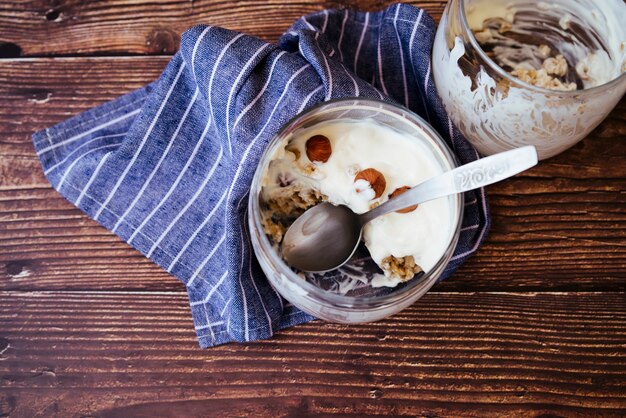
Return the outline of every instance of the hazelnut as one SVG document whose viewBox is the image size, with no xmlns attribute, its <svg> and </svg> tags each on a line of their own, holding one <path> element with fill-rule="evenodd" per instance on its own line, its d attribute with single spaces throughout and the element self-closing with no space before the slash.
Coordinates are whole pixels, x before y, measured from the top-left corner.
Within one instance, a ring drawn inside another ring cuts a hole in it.
<svg viewBox="0 0 626 418">
<path fill-rule="evenodd" d="M 362 180 L 366 181 L 370 186 L 374 192 L 374 198 L 380 197 L 383 193 L 385 189 L 386 185 L 386 181 L 383 175 L 378 171 L 372 168 L 368 168 L 359 172 L 355 177 L 355 181 Z M 357 192 L 361 192 L 358 189 Z"/>
<path fill-rule="evenodd" d="M 411 187 L 407 186 L 403 186 L 396 189 L 389 195 L 389 199 L 390 199 L 394 198 L 411 189 Z M 414 205 L 400 210 L 395 211 L 398 213 L 408 213 L 413 211 L 417 209 L 418 205 Z"/>
<path fill-rule="evenodd" d="M 332 153 L 332 150 L 330 140 L 326 136 L 320 135 L 315 135 L 307 140 L 305 145 L 307 157 L 313 162 L 320 162 L 324 163 L 327 162 Z"/>
</svg>

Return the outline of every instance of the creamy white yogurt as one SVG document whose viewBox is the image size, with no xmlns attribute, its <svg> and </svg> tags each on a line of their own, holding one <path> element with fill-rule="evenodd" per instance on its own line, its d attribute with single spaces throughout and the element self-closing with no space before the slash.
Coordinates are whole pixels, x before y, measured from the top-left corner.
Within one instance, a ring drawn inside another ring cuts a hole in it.
<svg viewBox="0 0 626 418">
<path fill-rule="evenodd" d="M 424 143 L 429 139 L 412 137 L 376 123 L 372 120 L 349 121 L 341 120 L 325 122 L 297 132 L 285 140 L 286 147 L 297 152 L 286 151 L 284 146 L 279 149 L 262 180 L 262 199 L 266 201 L 281 194 L 289 195 L 289 187 L 317 190 L 322 193 L 330 203 L 346 205 L 357 213 L 365 212 L 375 205 L 387 201 L 390 193 L 403 186 L 414 186 L 444 171 L 429 146 Z M 441 258 L 450 243 L 453 233 L 450 224 L 453 209 L 448 199 L 438 199 L 420 205 L 415 211 L 407 213 L 393 213 L 377 218 L 365 226 L 363 239 L 374 261 L 380 265 L 387 256 L 398 257 L 413 256 L 416 262 L 425 272 L 429 272 Z M 325 135 L 330 141 L 333 151 L 328 161 L 311 163 L 306 156 L 305 142 L 314 135 Z M 368 168 L 374 168 L 385 176 L 386 186 L 380 198 L 374 198 L 374 192 L 358 182 L 354 184 L 357 172 Z M 374 286 L 395 286 L 400 280 L 393 277 L 379 277 L 370 284 Z M 285 188 L 285 178 L 291 184 Z"/>
</svg>

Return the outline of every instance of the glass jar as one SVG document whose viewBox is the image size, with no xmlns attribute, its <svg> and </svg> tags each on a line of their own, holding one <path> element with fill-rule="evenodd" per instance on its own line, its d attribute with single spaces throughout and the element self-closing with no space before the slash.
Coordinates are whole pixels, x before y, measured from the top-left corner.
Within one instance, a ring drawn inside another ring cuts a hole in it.
<svg viewBox="0 0 626 418">
<path fill-rule="evenodd" d="M 371 322 L 387 317 L 411 305 L 426 292 L 439 278 L 450 260 L 459 238 L 464 202 L 463 194 L 452 195 L 444 198 L 448 200 L 450 218 L 445 221 L 448 227 L 446 231 L 448 244 L 444 252 L 431 270 L 393 288 L 364 285 L 358 278 L 347 287 L 335 286 L 337 277 L 342 278 L 344 273 L 354 275 L 356 271 L 364 277 L 382 273 L 372 261 L 362 261 L 370 256 L 367 252 L 358 253 L 341 269 L 326 273 L 322 276 L 310 273 L 296 273 L 281 258 L 278 246 L 265 234 L 262 224 L 263 203 L 261 197 L 262 182 L 271 161 L 281 147 L 285 146 L 290 138 L 299 131 L 327 121 L 361 121 L 367 119 L 406 135 L 423 145 L 443 172 L 456 168 L 456 162 L 450 150 L 438 134 L 421 118 L 405 108 L 376 100 L 356 99 L 341 99 L 324 103 L 294 118 L 270 142 L 256 170 L 251 187 L 248 210 L 248 220 L 251 233 L 251 241 L 258 260 L 271 285 L 287 300 L 304 311 L 318 318 L 333 322 L 348 323 Z"/>
<path fill-rule="evenodd" d="M 449 0 L 437 30 L 432 56 L 433 74 L 437 90 L 451 119 L 469 141 L 483 154 L 492 154 L 525 145 L 535 145 L 540 159 L 545 159 L 564 151 L 589 134 L 613 109 L 626 91 L 625 57 L 626 29 L 623 20 L 626 15 L 626 6 L 622 0 L 558 0 L 548 3 L 525 0 Z M 611 58 L 611 65 L 590 67 L 595 71 L 611 68 L 611 75 L 600 85 L 582 88 L 581 79 L 577 81 L 579 90 L 561 91 L 544 88 L 524 82 L 505 71 L 506 64 L 498 65 L 494 50 L 487 53 L 480 45 L 474 32 L 485 19 L 499 17 L 501 21 L 515 22 L 519 15 L 520 21 L 527 25 L 520 32 L 522 47 L 513 52 L 519 55 L 529 44 L 533 48 L 546 44 L 564 56 L 572 70 L 567 75 L 570 79 L 589 70 L 585 63 L 600 64 L 597 59 L 602 53 L 589 55 L 589 51 L 606 50 Z M 583 55 L 597 61 L 580 60 Z M 579 62 L 574 72 L 572 62 Z"/>
</svg>

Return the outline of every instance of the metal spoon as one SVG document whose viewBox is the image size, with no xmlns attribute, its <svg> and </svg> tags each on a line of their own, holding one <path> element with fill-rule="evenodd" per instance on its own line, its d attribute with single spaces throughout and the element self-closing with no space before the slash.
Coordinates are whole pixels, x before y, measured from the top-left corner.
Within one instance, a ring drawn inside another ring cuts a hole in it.
<svg viewBox="0 0 626 418">
<path fill-rule="evenodd" d="M 506 179 L 537 164 L 537 154 L 534 146 L 526 146 L 483 158 L 427 180 L 396 197 L 365 213 L 358 215 L 346 206 L 334 206 L 329 203 L 321 203 L 309 209 L 294 222 L 285 234 L 282 249 L 283 258 L 292 266 L 304 271 L 323 272 L 337 268 L 347 262 L 354 253 L 361 239 L 363 226 L 377 217 L 418 204 L 442 197 L 475 189 Z"/>
</svg>

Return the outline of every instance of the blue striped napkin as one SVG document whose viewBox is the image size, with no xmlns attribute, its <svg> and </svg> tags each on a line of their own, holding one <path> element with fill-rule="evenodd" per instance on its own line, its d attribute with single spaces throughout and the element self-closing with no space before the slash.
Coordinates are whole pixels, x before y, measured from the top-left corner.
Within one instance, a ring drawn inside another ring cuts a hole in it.
<svg viewBox="0 0 626 418">
<path fill-rule="evenodd" d="M 65 198 L 183 282 L 187 287 L 195 328 L 202 348 L 233 341 L 246 341 L 267 338 L 280 329 L 313 319 L 282 299 L 268 283 L 254 257 L 245 220 L 249 187 L 256 166 L 266 145 L 279 128 L 298 113 L 315 104 L 335 97 L 357 96 L 397 101 L 423 116 L 447 139 L 461 163 L 476 159 L 479 155 L 459 134 L 446 115 L 434 89 L 429 58 L 435 29 L 434 21 L 424 11 L 408 5 L 394 5 L 379 14 L 332 9 L 300 18 L 282 37 L 278 45 L 218 27 L 196 26 L 183 35 L 180 50 L 172 59 L 158 81 L 34 135 L 33 142 L 48 180 Z M 478 248 L 486 234 L 490 220 L 483 190 L 468 194 L 460 242 L 445 275 L 449 275 Z"/>
</svg>

